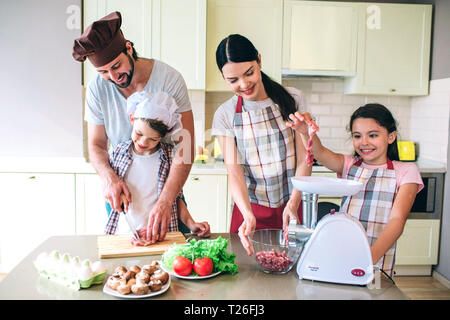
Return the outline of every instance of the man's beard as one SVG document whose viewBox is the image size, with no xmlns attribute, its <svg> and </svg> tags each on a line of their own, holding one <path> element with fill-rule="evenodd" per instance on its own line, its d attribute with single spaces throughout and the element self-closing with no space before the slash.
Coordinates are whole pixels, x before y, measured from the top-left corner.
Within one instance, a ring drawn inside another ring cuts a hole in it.
<svg viewBox="0 0 450 320">
<path fill-rule="evenodd" d="M 131 66 L 131 71 L 130 69 L 129 73 L 122 73 L 121 76 L 125 74 L 127 78 L 126 82 L 125 82 L 121 84 L 114 82 L 116 81 L 110 80 L 108 81 L 112 82 L 115 85 L 120 88 L 127 88 L 130 84 L 132 80 L 132 78 L 134 74 L 134 62 L 132 58 L 130 57 L 128 53 L 126 53 L 126 55 L 128 59 Z"/>
</svg>

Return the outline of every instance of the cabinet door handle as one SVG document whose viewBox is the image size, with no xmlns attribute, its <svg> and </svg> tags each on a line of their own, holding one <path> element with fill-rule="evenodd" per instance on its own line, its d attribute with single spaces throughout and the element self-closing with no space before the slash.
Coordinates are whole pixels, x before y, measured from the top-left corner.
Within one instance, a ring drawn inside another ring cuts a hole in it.
<svg viewBox="0 0 450 320">
<path fill-rule="evenodd" d="M 391 90 L 390 88 L 390 92 L 396 92 L 396 89 L 392 88 Z"/>
<path fill-rule="evenodd" d="M 199 179 L 199 177 L 192 177 L 193 182 L 194 181 L 198 181 Z"/>
<path fill-rule="evenodd" d="M 35 180 L 36 178 L 36 176 L 30 176 L 29 179 L 31 180 Z"/>
</svg>

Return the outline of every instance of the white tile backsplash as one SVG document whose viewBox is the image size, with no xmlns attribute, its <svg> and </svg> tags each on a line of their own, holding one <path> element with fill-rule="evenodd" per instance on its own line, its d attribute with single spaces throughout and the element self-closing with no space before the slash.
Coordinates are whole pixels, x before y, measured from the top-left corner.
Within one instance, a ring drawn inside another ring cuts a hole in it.
<svg viewBox="0 0 450 320">
<path fill-rule="evenodd" d="M 430 92 L 428 96 L 414 97 L 411 98 L 411 119 L 409 131 L 410 139 L 419 143 L 420 153 L 421 158 L 447 163 L 449 121 L 450 99 L 450 78 L 430 81 Z"/>
<path fill-rule="evenodd" d="M 370 102 L 384 104 L 393 114 L 398 123 L 398 132 L 400 140 L 411 140 L 419 144 L 420 158 L 446 163 L 447 159 L 449 121 L 450 99 L 450 79 L 434 80 L 430 82 L 430 95 L 417 97 L 370 95 L 350 95 L 344 94 L 344 80 L 340 78 L 324 78 L 306 77 L 304 78 L 291 78 L 283 80 L 282 85 L 299 88 L 305 96 L 311 113 L 315 116 L 320 127 L 318 134 L 324 145 L 336 152 L 353 153 L 353 148 L 347 127 L 351 115 L 358 107 Z M 194 111 L 194 118 L 198 112 L 204 124 L 205 131 L 211 128 L 213 116 L 219 105 L 231 97 L 232 92 L 207 92 L 204 98 L 204 113 Z"/>
</svg>

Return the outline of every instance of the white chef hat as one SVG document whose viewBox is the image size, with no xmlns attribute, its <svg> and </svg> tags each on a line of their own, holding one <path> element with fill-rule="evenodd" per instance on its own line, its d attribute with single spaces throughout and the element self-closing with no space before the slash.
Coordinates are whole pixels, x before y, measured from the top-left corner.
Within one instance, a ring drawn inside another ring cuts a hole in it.
<svg viewBox="0 0 450 320">
<path fill-rule="evenodd" d="M 144 91 L 133 93 L 127 100 L 127 110 L 128 114 L 134 114 L 134 118 L 154 119 L 162 122 L 169 127 L 169 135 L 173 134 L 182 128 L 181 115 L 175 111 L 177 111 L 178 107 L 175 101 L 171 96 L 164 92 L 149 93 Z"/>
</svg>

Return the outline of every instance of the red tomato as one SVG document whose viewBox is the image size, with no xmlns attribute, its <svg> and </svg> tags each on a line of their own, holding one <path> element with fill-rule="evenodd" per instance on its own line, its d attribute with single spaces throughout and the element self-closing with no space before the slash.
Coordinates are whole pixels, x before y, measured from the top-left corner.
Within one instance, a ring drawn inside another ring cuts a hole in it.
<svg viewBox="0 0 450 320">
<path fill-rule="evenodd" d="M 193 267 L 195 272 L 200 276 L 208 276 L 206 275 L 212 274 L 211 273 L 213 269 L 213 264 L 212 260 L 208 257 L 203 257 L 205 258 L 198 258 L 194 260 L 194 262 Z"/>
<path fill-rule="evenodd" d="M 193 266 L 192 265 L 191 261 L 183 256 L 177 256 L 173 261 L 173 269 L 176 274 L 183 276 L 187 276 L 191 274 Z"/>
</svg>

